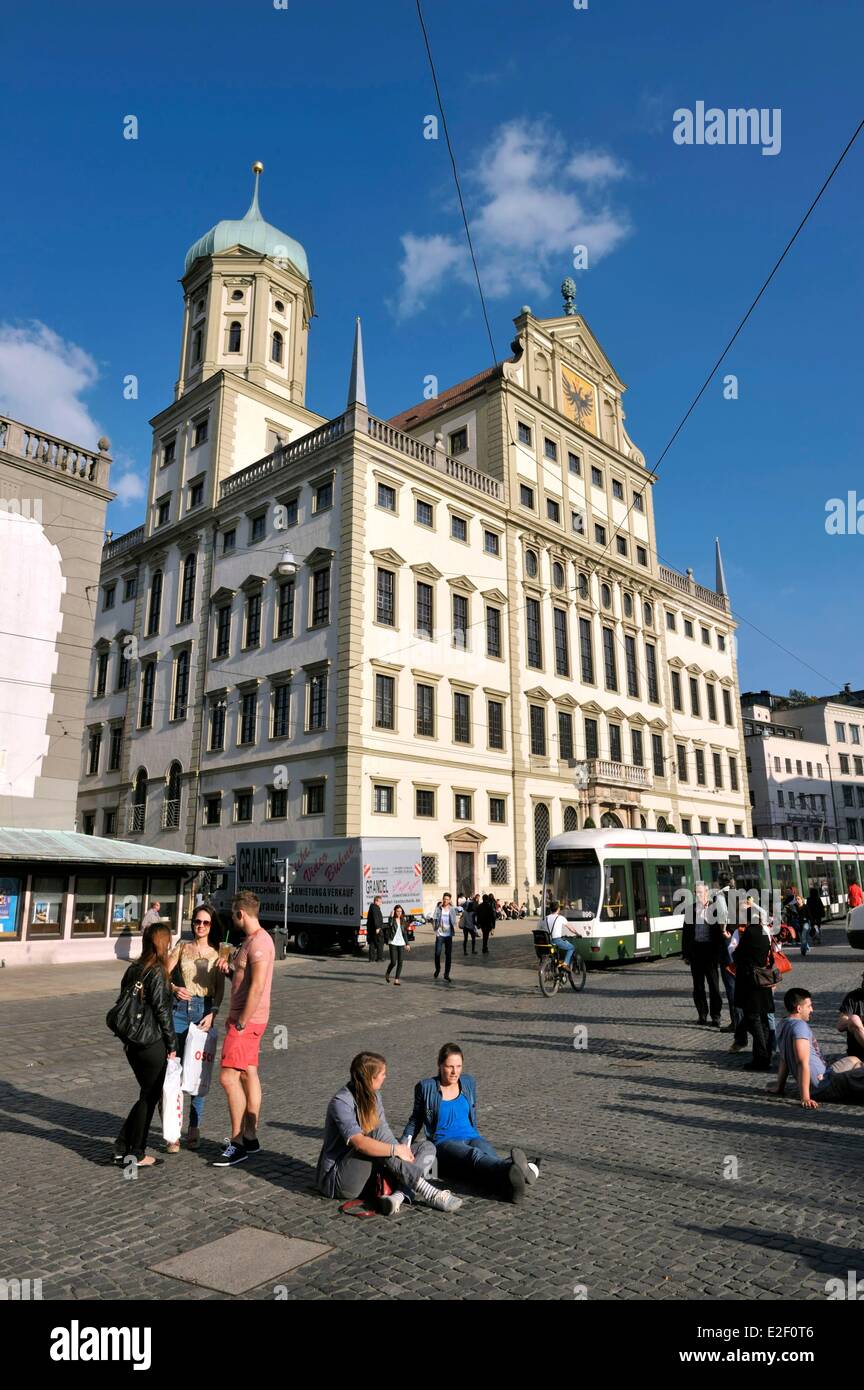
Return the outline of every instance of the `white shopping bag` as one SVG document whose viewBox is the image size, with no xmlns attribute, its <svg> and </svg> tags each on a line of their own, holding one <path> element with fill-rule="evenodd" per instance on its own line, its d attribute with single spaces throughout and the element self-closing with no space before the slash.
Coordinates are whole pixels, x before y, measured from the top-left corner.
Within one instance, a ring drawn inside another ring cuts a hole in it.
<svg viewBox="0 0 864 1390">
<path fill-rule="evenodd" d="M 168 1143 L 178 1143 L 181 1135 L 183 1112 L 182 1073 L 182 1063 L 178 1057 L 168 1060 L 162 1095 L 162 1120 L 163 1138 Z"/>
<path fill-rule="evenodd" d="M 182 1090 L 192 1096 L 204 1096 L 209 1092 L 217 1045 L 217 1029 L 213 1026 L 206 1032 L 193 1023 L 189 1028 L 185 1045 L 182 1074 Z"/>
</svg>

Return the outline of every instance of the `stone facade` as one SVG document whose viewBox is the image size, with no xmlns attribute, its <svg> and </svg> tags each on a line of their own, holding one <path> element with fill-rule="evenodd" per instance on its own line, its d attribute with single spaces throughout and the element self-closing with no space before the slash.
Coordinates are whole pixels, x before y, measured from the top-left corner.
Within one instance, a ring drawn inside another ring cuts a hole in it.
<svg viewBox="0 0 864 1390">
<path fill-rule="evenodd" d="M 0 417 L 0 626 L 3 655 L 0 688 L 0 825 L 69 830 L 74 826 L 80 767 L 80 751 L 92 653 L 93 627 L 106 508 L 112 496 L 108 488 L 110 462 L 108 440 L 100 440 L 98 450 L 87 450 L 5 417 Z"/>
<path fill-rule="evenodd" d="M 177 399 L 155 422 L 148 518 L 143 528 L 105 547 L 101 586 L 117 584 L 118 603 L 97 617 L 94 682 L 100 653 L 110 656 L 103 694 L 90 701 L 88 724 L 116 729 L 113 763 L 83 764 L 79 804 L 99 833 L 140 834 L 157 845 L 183 837 L 186 851 L 230 857 L 239 838 L 393 833 L 421 838 L 430 903 L 447 887 L 493 889 L 502 898 L 535 894 L 547 836 L 611 816 L 623 825 L 745 834 L 749 831 L 732 619 L 727 597 L 657 563 L 651 476 L 623 427 L 622 384 L 581 316 L 544 320 L 520 313 L 511 359 L 387 422 L 369 414 L 356 357 L 347 412 L 327 422 L 303 406 L 310 290 L 298 271 L 239 246 L 193 262 L 185 278 L 184 342 Z M 231 333 L 232 313 L 254 293 L 256 305 L 290 304 L 292 331 L 283 337 L 284 382 L 267 366 L 275 329 Z M 201 370 L 188 371 L 193 331 L 206 346 Z"/>
</svg>

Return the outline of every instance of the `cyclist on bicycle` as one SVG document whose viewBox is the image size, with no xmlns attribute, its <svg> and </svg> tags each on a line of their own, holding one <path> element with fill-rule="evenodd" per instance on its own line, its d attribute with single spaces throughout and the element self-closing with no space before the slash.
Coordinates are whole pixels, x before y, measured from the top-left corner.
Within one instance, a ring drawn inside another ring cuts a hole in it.
<svg viewBox="0 0 864 1390">
<path fill-rule="evenodd" d="M 545 925 L 559 954 L 563 968 L 570 969 L 572 957 L 575 951 L 575 944 L 565 938 L 579 933 L 571 932 L 571 923 L 559 911 L 559 903 L 553 900 L 549 904 L 549 911 L 545 918 Z"/>
</svg>

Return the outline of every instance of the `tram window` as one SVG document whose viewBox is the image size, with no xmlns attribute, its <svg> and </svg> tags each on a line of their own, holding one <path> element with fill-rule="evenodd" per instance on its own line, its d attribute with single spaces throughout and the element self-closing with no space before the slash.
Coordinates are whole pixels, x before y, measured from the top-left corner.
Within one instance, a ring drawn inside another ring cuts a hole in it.
<svg viewBox="0 0 864 1390">
<path fill-rule="evenodd" d="M 613 922 L 626 921 L 632 918 L 629 902 L 626 868 L 623 864 L 607 864 L 604 868 L 604 881 L 603 904 L 601 915 L 601 921 Z"/>
<path fill-rule="evenodd" d="M 805 883 L 800 890 L 805 897 L 814 886 L 819 890 L 824 901 L 836 900 L 838 896 L 837 885 L 836 865 L 828 861 L 804 861 L 802 865 L 805 878 Z"/>
<path fill-rule="evenodd" d="M 853 861 L 846 861 L 843 866 L 844 871 L 845 887 L 847 890 L 854 879 L 858 883 L 858 872 L 856 863 Z"/>
<path fill-rule="evenodd" d="M 733 862 L 725 861 L 702 861 L 703 878 L 711 887 L 723 889 L 728 888 L 746 892 L 752 891 L 757 892 L 761 889 L 764 869 L 760 860 L 744 860 Z"/>
<path fill-rule="evenodd" d="M 688 877 L 685 863 L 664 865 L 658 864 L 654 866 L 659 912 L 661 916 L 668 916 L 673 914 L 675 910 L 682 911 L 681 898 L 676 902 L 675 895 L 679 890 L 688 888 Z"/>
<path fill-rule="evenodd" d="M 798 888 L 798 878 L 796 866 L 793 862 L 785 861 L 777 863 L 772 863 L 772 876 L 775 886 L 784 896 L 792 888 Z"/>
</svg>

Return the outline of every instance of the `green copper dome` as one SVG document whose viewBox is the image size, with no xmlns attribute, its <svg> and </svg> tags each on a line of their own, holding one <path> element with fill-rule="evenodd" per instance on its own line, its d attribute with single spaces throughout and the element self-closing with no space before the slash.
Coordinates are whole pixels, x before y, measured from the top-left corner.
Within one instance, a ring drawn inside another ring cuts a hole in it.
<svg viewBox="0 0 864 1390">
<path fill-rule="evenodd" d="M 238 245 L 270 258 L 290 261 L 305 279 L 309 279 L 308 262 L 304 248 L 297 241 L 264 220 L 261 215 L 258 200 L 258 182 L 263 166 L 257 164 L 253 167 L 255 174 L 255 185 L 251 204 L 243 219 L 220 221 L 192 245 L 185 258 L 184 276 L 199 258 L 217 254 Z"/>
</svg>

